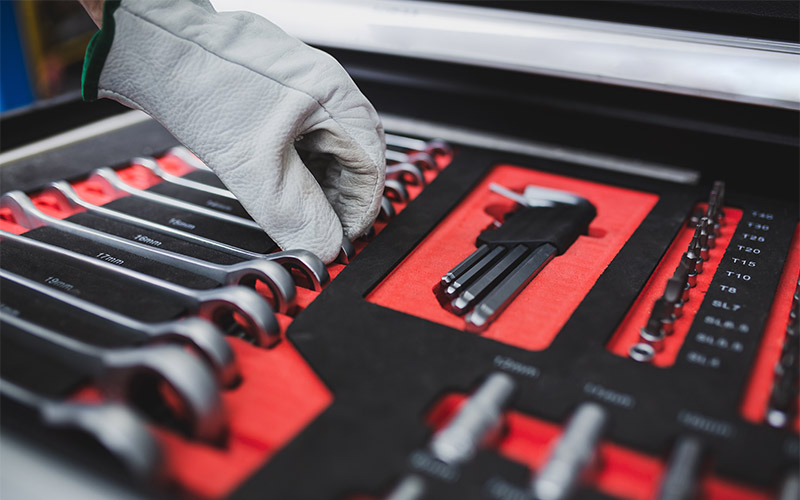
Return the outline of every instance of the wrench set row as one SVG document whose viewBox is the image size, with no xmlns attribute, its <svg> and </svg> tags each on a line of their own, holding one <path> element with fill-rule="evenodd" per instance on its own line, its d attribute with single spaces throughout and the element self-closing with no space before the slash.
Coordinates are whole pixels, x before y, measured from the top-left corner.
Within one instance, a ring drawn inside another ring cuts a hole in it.
<svg viewBox="0 0 800 500">
<path fill-rule="evenodd" d="M 518 389 L 517 384 L 511 376 L 503 372 L 494 372 L 485 378 L 475 392 L 464 401 L 447 423 L 435 432 L 424 449 L 414 452 L 409 462 L 414 470 L 398 481 L 393 489 L 383 498 L 387 500 L 420 500 L 431 497 L 431 482 L 442 484 L 460 476 L 460 470 L 477 456 L 482 448 L 497 448 L 504 435 L 510 431 L 506 412 Z M 584 402 L 577 406 L 557 437 L 553 438 L 544 461 L 531 476 L 529 484 L 522 486 L 495 476 L 485 483 L 483 499 L 565 500 L 571 498 L 594 475 L 590 474 L 605 467 L 600 449 L 608 430 L 612 425 L 610 415 L 603 406 L 593 402 Z M 672 448 L 662 474 L 657 480 L 657 499 L 689 499 L 695 497 L 707 471 L 707 464 L 712 458 L 702 438 L 688 434 L 678 438 Z M 794 498 L 798 491 L 796 475 L 789 474 L 782 484 L 777 499 L 784 500 Z"/>
<path fill-rule="evenodd" d="M 647 322 L 639 331 L 639 341 L 630 348 L 628 354 L 631 359 L 640 362 L 651 362 L 657 353 L 662 351 L 667 337 L 674 333 L 674 321 L 683 315 L 684 304 L 689 301 L 691 290 L 697 286 L 697 276 L 703 272 L 703 263 L 710 259 L 710 249 L 716 247 L 716 239 L 720 236 L 721 228 L 724 223 L 724 201 L 725 183 L 717 180 L 713 186 L 706 209 L 693 214 L 687 223 L 695 230 L 687 250 L 682 255 L 679 265 L 667 283 L 663 293 L 655 302 Z"/>
<path fill-rule="evenodd" d="M 224 448 L 231 427 L 221 392 L 235 387 L 247 374 L 241 372 L 226 336 L 238 337 L 258 347 L 271 348 L 281 341 L 281 327 L 276 315 L 295 316 L 300 310 L 297 286 L 308 289 L 315 295 L 330 281 L 329 269 L 313 254 L 303 250 L 279 251 L 218 178 L 185 149 L 174 147 L 161 158 L 135 158 L 127 169 L 96 168 L 83 182 L 56 181 L 32 198 L 20 191 L 11 191 L 0 197 L 0 286 L 2 290 L 0 317 L 3 362 L 0 389 L 4 402 L 33 414 L 45 427 L 77 431 L 90 437 L 118 460 L 133 476 L 153 482 L 163 473 L 160 444 L 149 428 L 153 421 L 196 441 Z M 392 218 L 449 160 L 453 153 L 448 144 L 387 134 L 387 183 L 378 226 Z M 40 390 L 38 367 L 50 367 L 65 374 L 63 391 Z M 76 389 L 89 386 L 100 392 L 101 403 L 72 398 Z M 346 264 L 357 251 L 351 242 L 345 242 L 337 263 Z M 147 181 L 136 183 L 144 168 Z"/>
</svg>

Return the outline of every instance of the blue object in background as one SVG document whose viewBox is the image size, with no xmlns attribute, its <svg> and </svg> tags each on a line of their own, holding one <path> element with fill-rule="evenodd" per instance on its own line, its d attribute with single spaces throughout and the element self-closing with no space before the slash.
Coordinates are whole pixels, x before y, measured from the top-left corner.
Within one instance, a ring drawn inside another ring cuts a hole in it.
<svg viewBox="0 0 800 500">
<path fill-rule="evenodd" d="M 19 32 L 14 11 L 14 2 L 0 0 L 0 112 L 5 111 L 31 103 L 34 99 L 20 41 Z"/>
</svg>

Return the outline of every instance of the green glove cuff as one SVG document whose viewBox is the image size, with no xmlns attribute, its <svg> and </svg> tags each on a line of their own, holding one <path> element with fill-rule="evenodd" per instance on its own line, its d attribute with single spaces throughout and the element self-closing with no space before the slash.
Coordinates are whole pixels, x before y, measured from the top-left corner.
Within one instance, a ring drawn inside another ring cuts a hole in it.
<svg viewBox="0 0 800 500">
<path fill-rule="evenodd" d="M 97 100 L 99 79 L 114 37 L 115 26 L 113 14 L 120 5 L 121 0 L 106 0 L 104 6 L 102 28 L 94 34 L 87 47 L 82 73 L 82 96 L 85 101 L 92 101 Z"/>
</svg>

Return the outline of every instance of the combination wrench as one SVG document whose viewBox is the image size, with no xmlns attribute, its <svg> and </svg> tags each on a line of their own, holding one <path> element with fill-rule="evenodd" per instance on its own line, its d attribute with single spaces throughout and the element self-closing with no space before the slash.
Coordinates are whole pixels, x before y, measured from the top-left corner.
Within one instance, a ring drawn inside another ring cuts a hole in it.
<svg viewBox="0 0 800 500">
<path fill-rule="evenodd" d="M 53 257 L 60 257 L 77 266 L 89 267 L 91 275 L 95 280 L 105 279 L 104 284 L 108 285 L 110 291 L 115 287 L 121 294 L 130 295 L 129 289 L 122 290 L 126 283 L 140 287 L 145 297 L 152 295 L 179 304 L 189 315 L 196 314 L 221 326 L 225 326 L 224 320 L 229 320 L 232 314 L 239 317 L 244 321 L 242 328 L 255 345 L 270 347 L 280 340 L 280 328 L 273 312 L 268 303 L 253 290 L 239 286 L 229 286 L 207 290 L 194 290 L 59 247 L 0 230 L 0 241 L 11 242 L 29 253 L 37 251 Z M 39 260 L 36 265 L 47 265 Z M 112 309 L 114 304 L 103 304 Z M 105 298 L 101 296 L 94 299 L 99 301 Z M 58 282 L 50 282 L 55 286 L 59 286 Z"/>
<path fill-rule="evenodd" d="M 162 180 L 169 183 L 178 185 L 229 199 L 236 200 L 236 196 L 228 190 L 219 187 L 172 174 L 163 169 L 154 158 L 148 157 L 137 157 L 130 160 L 131 165 L 139 165 L 145 167 Z M 200 171 L 205 173 L 205 170 Z M 193 167 L 195 165 L 189 164 Z"/>
<path fill-rule="evenodd" d="M 160 383 L 165 383 L 180 400 L 182 407 L 180 413 L 186 413 L 185 424 L 189 433 L 198 439 L 212 443 L 219 443 L 227 432 L 225 411 L 217 383 L 205 365 L 178 345 L 152 345 L 119 349 L 105 349 L 89 345 L 17 317 L 4 311 L 0 311 L 1 338 L 23 347 L 72 369 L 88 377 L 105 396 L 114 401 L 123 401 L 132 406 L 139 406 L 136 391 L 150 392 L 149 397 L 159 397 Z"/>
<path fill-rule="evenodd" d="M 231 386 L 239 380 L 239 372 L 232 349 L 225 340 L 222 332 L 210 322 L 195 317 L 154 323 L 143 322 L 19 275 L 0 269 L 0 287 L 3 291 L 1 304 L 16 311 L 19 316 L 50 327 L 72 325 L 84 331 L 103 332 L 128 345 L 175 342 L 190 346 L 205 360 L 222 386 Z M 42 324 L 41 318 L 49 319 L 55 315 L 52 324 Z"/>
<path fill-rule="evenodd" d="M 269 238 L 266 233 L 249 215 L 244 208 L 236 200 L 227 200 L 227 204 L 218 202 L 213 203 L 215 208 L 208 208 L 191 201 L 182 200 L 172 196 L 168 196 L 147 190 L 143 190 L 130 186 L 121 179 L 114 170 L 104 167 L 93 171 L 89 177 L 89 181 L 98 181 L 112 188 L 116 195 L 126 194 L 138 199 L 189 212 L 199 216 L 217 220 L 222 222 L 236 225 L 254 232 L 253 237 Z M 227 212 L 228 210 L 238 212 L 239 216 Z M 223 205 L 227 207 L 225 211 L 217 209 Z M 339 260 L 343 252 L 340 248 Z M 275 245 L 270 239 L 270 244 Z M 157 185 L 150 189 L 156 189 Z"/>
<path fill-rule="evenodd" d="M 385 197 L 392 201 L 403 203 L 407 203 L 409 200 L 409 194 L 405 185 L 401 182 L 395 179 L 386 179 L 384 186 L 384 197 Z"/>
<path fill-rule="evenodd" d="M 89 181 L 98 182 L 112 189 L 115 195 L 128 195 L 154 203 L 182 210 L 213 219 L 217 219 L 223 222 L 252 229 L 263 233 L 263 229 L 253 220 L 225 213 L 198 205 L 130 186 L 119 177 L 115 171 L 107 167 L 93 170 L 89 177 Z"/>
<path fill-rule="evenodd" d="M 386 173 L 386 179 L 399 181 L 410 185 L 419 186 L 426 186 L 427 182 L 421 169 L 415 165 L 408 163 L 397 163 L 387 165 L 385 175 Z"/>
<path fill-rule="evenodd" d="M 163 458 L 160 446 L 143 421 L 134 411 L 119 403 L 105 402 L 97 404 L 63 401 L 41 395 L 5 379 L 0 379 L 0 396 L 5 406 L 24 408 L 26 414 L 33 414 L 42 425 L 48 428 L 75 431 L 87 436 L 97 443 L 120 463 L 128 473 L 140 480 L 154 482 L 161 477 Z"/>
<path fill-rule="evenodd" d="M 434 157 L 452 155 L 453 151 L 451 146 L 442 140 L 435 139 L 427 141 L 394 134 L 386 133 L 385 136 L 387 146 L 406 151 L 422 151 Z"/>
<path fill-rule="evenodd" d="M 411 151 L 406 153 L 389 149 L 387 149 L 385 153 L 387 164 L 400 163 L 410 164 L 422 170 L 437 170 L 437 164 L 433 157 L 424 151 Z"/>
<path fill-rule="evenodd" d="M 70 184 L 65 181 L 59 181 L 51 183 L 44 193 L 52 195 L 71 210 L 82 210 L 89 214 L 119 222 L 146 231 L 156 233 L 156 237 L 150 237 L 135 231 L 127 239 L 136 239 L 154 246 L 165 247 L 171 243 L 179 245 L 183 241 L 215 252 L 232 256 L 242 260 L 262 259 L 276 262 L 287 268 L 300 274 L 312 289 L 319 290 L 331 279 L 327 269 L 320 259 L 307 250 L 293 250 L 268 253 L 258 253 L 232 245 L 177 229 L 138 217 L 87 202 L 77 194 Z M 126 237 L 123 233 L 116 235 Z"/>
<path fill-rule="evenodd" d="M 280 265 L 271 261 L 256 259 L 230 265 L 221 265 L 118 237 L 64 220 L 52 217 L 40 211 L 26 195 L 18 190 L 7 193 L 0 198 L 0 208 L 9 209 L 17 225 L 30 229 L 50 227 L 71 235 L 167 265 L 207 277 L 222 285 L 254 284 L 257 279 L 265 284 L 270 291 L 273 299 L 273 305 L 277 312 L 288 313 L 294 303 L 297 292 L 290 273 Z"/>
<path fill-rule="evenodd" d="M 161 180 L 167 183 L 172 184 L 202 192 L 231 200 L 237 200 L 236 196 L 227 189 L 219 187 L 205 182 L 201 182 L 184 176 L 179 176 L 169 173 L 160 166 L 156 159 L 149 157 L 138 157 L 131 160 L 131 165 L 137 165 L 145 167 Z M 395 180 L 390 179 L 385 184 L 384 191 L 385 195 L 396 201 L 404 202 L 408 201 L 408 193 L 404 185 Z M 200 170 L 202 177 L 214 175 L 212 173 Z"/>
</svg>

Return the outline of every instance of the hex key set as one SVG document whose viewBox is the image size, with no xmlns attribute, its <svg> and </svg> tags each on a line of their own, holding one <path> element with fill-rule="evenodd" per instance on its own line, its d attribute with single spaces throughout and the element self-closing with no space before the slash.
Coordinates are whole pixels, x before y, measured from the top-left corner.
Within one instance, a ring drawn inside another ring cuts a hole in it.
<svg viewBox="0 0 800 500">
<path fill-rule="evenodd" d="M 338 261 L 326 267 L 310 252 L 278 250 L 213 174 L 185 150 L 169 141 L 107 164 L 86 165 L 82 174 L 64 180 L 56 166 L 34 186 L 6 186 L 0 201 L 0 261 L 3 418 L 9 432 L 49 431 L 67 443 L 68 454 L 111 457 L 138 495 L 207 498 L 457 499 L 790 498 L 797 487 L 797 293 L 798 271 L 797 212 L 791 204 L 726 191 L 721 183 L 691 186 L 410 135 L 387 134 L 387 182 L 380 216 L 370 234 L 343 247 Z M 126 441 L 111 439 L 112 429 L 124 429 Z M 93 444 L 69 441 L 76 431 Z"/>
</svg>

